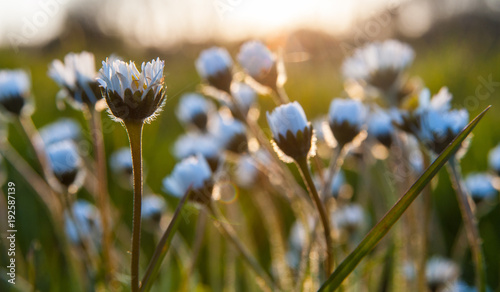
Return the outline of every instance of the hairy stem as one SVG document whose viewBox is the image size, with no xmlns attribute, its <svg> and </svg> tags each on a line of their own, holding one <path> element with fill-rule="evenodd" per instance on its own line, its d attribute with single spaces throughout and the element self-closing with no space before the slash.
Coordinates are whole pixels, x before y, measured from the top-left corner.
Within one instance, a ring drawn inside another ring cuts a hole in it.
<svg viewBox="0 0 500 292">
<path fill-rule="evenodd" d="M 141 225 L 141 216 L 142 194 L 143 189 L 142 170 L 142 135 L 143 121 L 126 121 L 125 125 L 128 135 L 130 144 L 133 167 L 134 190 L 133 209 L 132 247 L 131 270 L 131 291 L 135 292 L 139 291 L 139 265 L 140 247 Z"/>
<path fill-rule="evenodd" d="M 331 230 L 329 217 L 326 210 L 313 182 L 306 157 L 302 159 L 298 159 L 296 162 L 303 179 L 311 196 L 314 201 L 322 223 L 325 238 L 326 246 L 326 261 L 325 268 L 326 278 L 332 272 L 333 266 L 333 243 L 331 237 Z"/>
</svg>

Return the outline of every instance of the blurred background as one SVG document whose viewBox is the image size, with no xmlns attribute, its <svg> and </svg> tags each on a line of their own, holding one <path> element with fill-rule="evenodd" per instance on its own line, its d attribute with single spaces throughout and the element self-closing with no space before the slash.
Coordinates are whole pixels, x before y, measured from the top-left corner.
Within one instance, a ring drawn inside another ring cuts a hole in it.
<svg viewBox="0 0 500 292">
<path fill-rule="evenodd" d="M 32 118 L 37 128 L 54 121 L 56 117 L 74 117 L 84 123 L 80 113 L 69 107 L 58 109 L 56 105 L 57 86 L 47 75 L 48 64 L 54 59 L 61 59 L 69 52 L 91 51 L 96 55 L 96 66 L 100 69 L 100 62 L 112 54 L 141 63 L 159 57 L 165 60 L 165 78 L 168 100 L 163 112 L 155 122 L 145 127 L 144 140 L 144 159 L 146 167 L 146 182 L 153 192 L 161 194 L 161 181 L 172 169 L 175 163 L 171 150 L 174 140 L 184 131 L 173 113 L 179 96 L 196 89 L 200 82 L 193 62 L 202 50 L 214 45 L 226 46 L 234 58 L 243 42 L 249 39 L 260 39 L 273 51 L 282 50 L 288 77 L 285 87 L 291 99 L 301 103 L 310 119 L 324 114 L 332 98 L 344 95 L 340 65 L 357 48 L 368 42 L 393 38 L 409 43 L 416 50 L 416 58 L 409 72 L 420 77 L 433 94 L 446 85 L 454 96 L 454 107 L 465 107 L 473 117 L 491 103 L 493 108 L 475 130 L 471 148 L 463 159 L 463 173 L 487 170 L 487 152 L 500 142 L 500 83 L 490 83 L 487 98 L 475 98 L 479 87 L 487 80 L 500 81 L 500 0 L 351 0 L 162 0 L 127 1 L 119 0 L 0 0 L 0 68 L 24 68 L 31 71 L 36 110 Z M 8 163 L 4 163 L 9 181 L 18 182 L 18 250 L 26 258 L 37 241 L 41 246 L 36 253 L 40 265 L 48 268 L 40 270 L 40 287 L 49 287 L 55 279 L 61 283 L 54 291 L 73 291 L 63 272 L 55 250 L 51 247 L 52 230 L 30 187 Z M 446 172 L 442 170 L 433 192 L 434 216 L 441 244 L 430 246 L 430 253 L 449 256 L 461 222 L 458 206 Z M 481 219 L 480 228 L 486 254 L 488 279 L 491 287 L 498 287 L 500 276 L 500 214 L 498 205 Z M 125 129 L 105 116 L 105 144 L 107 153 L 128 145 Z M 121 187 L 110 178 L 109 188 L 112 201 L 117 208 L 130 209 L 132 197 L 130 190 Z M 35 160 L 23 136 L 11 125 L 8 139 L 33 165 Z M 252 232 L 249 236 L 257 247 L 264 240 L 259 228 L 260 220 L 249 211 Z M 192 241 L 195 220 L 193 216 L 193 220 L 182 222 L 180 230 L 188 242 Z M 463 278 L 472 283 L 472 263 L 469 258 L 461 264 Z M 218 272 L 202 265 L 202 282 L 217 281 L 208 279 Z M 347 178 L 356 190 L 361 184 L 354 173 L 346 169 Z M 260 98 L 262 111 L 272 109 L 271 99 Z M 131 222 L 131 212 L 124 212 L 124 222 Z M 178 200 L 167 196 L 172 210 Z M 262 251 L 260 260 L 266 263 L 268 251 Z M 208 246 L 203 246 L 202 257 L 208 255 Z M 238 198 L 245 203 L 245 192 L 241 191 Z M 151 253 L 153 247 L 146 242 L 144 248 Z M 3 268 L 6 258 L 3 253 L 0 257 Z M 91 198 L 83 189 L 80 196 Z M 293 221 L 284 222 L 288 229 Z"/>
</svg>

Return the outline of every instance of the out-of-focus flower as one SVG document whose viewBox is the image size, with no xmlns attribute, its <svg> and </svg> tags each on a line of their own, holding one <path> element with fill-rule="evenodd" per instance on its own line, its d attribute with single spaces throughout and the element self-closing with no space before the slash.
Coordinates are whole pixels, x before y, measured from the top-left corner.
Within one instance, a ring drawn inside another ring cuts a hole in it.
<svg viewBox="0 0 500 292">
<path fill-rule="evenodd" d="M 166 191 L 177 197 L 182 197 L 190 189 L 190 199 L 199 203 L 208 203 L 212 198 L 213 183 L 212 178 L 212 172 L 207 162 L 203 156 L 197 155 L 184 159 L 175 166 L 171 174 L 163 180 L 163 186 Z"/>
<path fill-rule="evenodd" d="M 457 280 L 459 272 L 458 266 L 450 260 L 444 258 L 438 257 L 433 257 L 427 261 L 426 268 L 426 273 L 427 284 L 430 291 L 438 291 L 453 284 Z"/>
<path fill-rule="evenodd" d="M 76 120 L 68 118 L 61 118 L 56 121 L 41 128 L 40 127 L 39 133 L 44 145 L 54 144 L 55 143 L 66 140 L 72 140 L 76 142 L 81 136 L 81 129 L 80 125 Z"/>
<path fill-rule="evenodd" d="M 469 117 L 468 113 L 465 109 L 445 111 L 440 111 L 429 109 L 422 114 L 420 121 L 420 132 L 418 136 L 431 150 L 438 154 L 442 152 L 446 147 L 460 132 L 467 124 Z"/>
<path fill-rule="evenodd" d="M 244 153 L 248 151 L 248 146 L 247 142 L 246 129 L 244 124 L 238 120 L 234 119 L 231 117 L 226 117 L 218 115 L 216 119 L 212 125 L 210 132 L 219 145 L 221 149 L 225 149 L 231 152 L 238 154 Z"/>
<path fill-rule="evenodd" d="M 202 51 L 195 64 L 197 71 L 201 78 L 205 80 L 212 86 L 220 90 L 230 94 L 230 88 L 232 80 L 232 71 L 233 61 L 226 49 L 219 47 L 213 47 Z"/>
<path fill-rule="evenodd" d="M 93 108 L 95 105 L 102 97 L 100 88 L 96 78 L 97 74 L 95 66 L 94 54 L 84 51 L 80 53 L 70 53 L 65 56 L 64 63 L 59 60 L 54 60 L 49 67 L 48 75 L 61 87 L 63 91 L 61 96 L 70 97 L 74 104 L 78 107 L 85 103 L 89 108 Z"/>
<path fill-rule="evenodd" d="M 342 67 L 342 71 L 345 78 L 363 82 L 373 86 L 384 91 L 390 90 L 398 80 L 402 72 L 413 62 L 414 56 L 414 52 L 411 47 L 406 44 L 393 40 L 389 40 L 382 42 L 374 42 L 356 50 L 353 55 L 345 61 Z"/>
<path fill-rule="evenodd" d="M 389 114 L 382 110 L 378 109 L 369 115 L 367 124 L 368 126 L 368 134 L 374 137 L 381 143 L 389 149 L 392 143 L 392 138 L 394 131 L 394 127 L 392 119 Z"/>
<path fill-rule="evenodd" d="M 490 174 L 484 173 L 473 173 L 468 175 L 465 179 L 465 185 L 469 192 L 471 196 L 476 203 L 485 199 L 487 199 L 495 195 L 497 192 L 493 185 L 493 178 Z"/>
<path fill-rule="evenodd" d="M 235 172 L 236 180 L 239 185 L 249 188 L 255 186 L 254 184 L 258 179 L 260 171 L 258 166 L 266 166 L 270 163 L 271 159 L 267 151 L 260 150 L 254 153 L 242 155 L 238 160 Z"/>
<path fill-rule="evenodd" d="M 329 195 L 330 195 L 336 198 L 338 197 L 341 187 L 346 183 L 345 179 L 345 175 L 343 171 L 340 169 L 335 175 L 333 179 L 333 182 L 329 185 L 331 186 Z M 321 181 L 319 176 L 315 176 L 314 181 L 315 179 L 315 184 L 319 190 L 320 188 L 321 190 Z M 329 175 L 328 171 L 324 171 L 323 173 L 323 177 L 329 177 Z"/>
<path fill-rule="evenodd" d="M 267 121 L 272 132 L 274 141 L 276 145 L 275 149 L 280 155 L 283 161 L 288 162 L 306 158 L 314 154 L 315 148 L 315 138 L 311 124 L 307 120 L 304 110 L 298 102 L 292 102 L 275 108 L 271 113 L 267 112 Z"/>
<path fill-rule="evenodd" d="M 494 148 L 490 150 L 488 157 L 488 159 L 489 165 L 492 170 L 494 170 L 498 177 L 499 175 L 500 177 L 500 144 Z"/>
<path fill-rule="evenodd" d="M 128 176 L 133 174 L 133 166 L 131 152 L 129 147 L 124 147 L 118 150 L 117 150 L 110 155 L 110 167 L 113 173 L 118 174 L 124 174 Z"/>
<path fill-rule="evenodd" d="M 183 95 L 180 100 L 177 109 L 177 116 L 180 121 L 185 124 L 189 125 L 193 125 L 202 131 L 205 131 L 207 126 L 209 116 L 215 111 L 215 107 L 213 103 L 208 100 L 201 95 L 196 93 L 189 93 Z"/>
<path fill-rule="evenodd" d="M 100 246 L 100 242 L 102 231 L 100 214 L 95 206 L 84 200 L 77 200 L 72 207 L 75 221 L 77 225 L 71 219 L 68 213 L 65 214 L 65 228 L 67 236 L 73 244 L 82 244 L 82 241 L 87 239 L 93 240 L 95 246 Z M 83 236 L 83 240 L 80 236 Z"/>
<path fill-rule="evenodd" d="M 212 171 L 215 172 L 220 164 L 222 157 L 222 151 L 219 144 L 211 134 L 188 133 L 178 138 L 174 145 L 174 154 L 177 159 L 183 159 L 199 154 L 203 156 L 209 164 Z"/>
<path fill-rule="evenodd" d="M 246 118 L 249 111 L 256 101 L 257 97 L 257 92 L 251 87 L 245 83 L 237 82 L 232 85 L 231 89 L 232 95 L 235 101 L 229 105 L 229 107 L 233 113 L 236 118 Z M 243 117 L 239 116 L 243 115 Z"/>
<path fill-rule="evenodd" d="M 162 216 L 166 209 L 166 205 L 165 201 L 162 196 L 156 195 L 148 195 L 143 198 L 142 202 L 141 211 L 141 216 L 144 220 L 153 222 L 158 223 L 160 222 Z"/>
<path fill-rule="evenodd" d="M 163 74 L 164 66 L 164 62 L 158 58 L 146 63 L 142 62 L 141 72 L 139 72 L 134 62 L 126 63 L 120 60 L 107 58 L 103 63 L 98 81 L 103 90 L 111 114 L 119 120 L 128 121 L 128 120 L 141 122 L 148 121 L 152 118 L 160 111 L 165 99 L 164 79 Z"/>
<path fill-rule="evenodd" d="M 83 162 L 78 152 L 76 145 L 71 140 L 66 140 L 49 145 L 46 147 L 46 151 L 50 168 L 57 179 L 62 185 L 68 188 L 73 185 L 79 187 L 83 180 L 84 175 Z"/>
<path fill-rule="evenodd" d="M 273 89 L 276 89 L 277 76 L 276 59 L 275 57 L 264 44 L 258 41 L 249 41 L 242 45 L 237 58 L 239 63 L 245 71 L 248 74 L 255 80 L 261 84 L 269 87 Z"/>
<path fill-rule="evenodd" d="M 0 103 L 1 107 L 4 111 L 17 117 L 21 115 L 26 107 L 27 103 L 27 99 L 30 94 L 30 79 L 28 73 L 23 70 L 0 70 Z"/>
<path fill-rule="evenodd" d="M 331 102 L 329 110 L 329 124 L 332 132 L 339 145 L 344 145 L 352 141 L 361 131 L 366 119 L 366 109 L 360 101 L 351 99 L 344 99 L 336 98 Z"/>
<path fill-rule="evenodd" d="M 335 226 L 337 230 L 344 230 L 351 233 L 357 230 L 363 226 L 365 217 L 362 207 L 356 204 L 351 204 L 342 207 L 332 212 L 331 217 L 332 225 Z"/>
</svg>

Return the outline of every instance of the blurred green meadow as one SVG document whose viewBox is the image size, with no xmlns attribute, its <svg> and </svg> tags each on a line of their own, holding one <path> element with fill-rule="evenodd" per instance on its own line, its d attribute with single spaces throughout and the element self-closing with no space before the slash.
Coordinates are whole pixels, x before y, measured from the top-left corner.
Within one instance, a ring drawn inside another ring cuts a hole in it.
<svg viewBox="0 0 500 292">
<path fill-rule="evenodd" d="M 115 54 L 126 60 L 133 60 L 138 64 L 158 57 L 165 60 L 165 77 L 167 100 L 163 111 L 155 121 L 145 126 L 143 148 L 145 171 L 145 189 L 166 198 L 171 213 L 175 208 L 179 200 L 162 192 L 162 179 L 171 172 L 176 162 L 171 150 L 176 138 L 185 131 L 175 116 L 176 105 L 181 94 L 199 90 L 200 79 L 195 70 L 194 61 L 200 52 L 213 44 L 196 45 L 186 44 L 167 50 L 133 48 L 113 39 L 106 40 L 96 39 L 77 33 L 64 34 L 56 41 L 42 48 L 22 48 L 17 52 L 9 48 L 0 48 L 0 68 L 24 68 L 31 72 L 34 101 L 36 105 L 33 120 L 37 129 L 61 117 L 71 117 L 80 121 L 84 131 L 84 139 L 89 140 L 89 130 L 80 112 L 67 105 L 61 110 L 56 105 L 56 95 L 59 88 L 47 75 L 48 64 L 55 59 L 61 59 L 69 52 L 89 51 L 95 54 L 97 69 L 107 56 Z M 491 103 L 492 108 L 475 130 L 470 148 L 462 161 L 463 174 L 488 170 L 487 153 L 500 142 L 500 34 L 470 30 L 450 29 L 429 34 L 417 39 L 404 39 L 416 50 L 416 58 L 409 72 L 410 76 L 419 76 L 433 94 L 446 85 L 454 96 L 453 107 L 465 107 L 472 118 Z M 81 291 L 77 284 L 72 262 L 67 262 L 62 256 L 47 212 L 26 179 L 4 160 L 3 165 L 7 176 L 2 187 L 5 196 L 5 182 L 16 182 L 16 211 L 18 264 L 17 271 L 20 288 L 25 281 L 35 283 L 38 291 Z M 352 39 L 337 39 L 318 33 L 303 32 L 290 35 L 284 45 L 285 64 L 288 80 L 285 87 L 291 100 L 297 100 L 303 107 L 309 119 L 326 114 L 332 97 L 345 96 L 340 67 L 345 56 L 340 48 L 345 43 L 353 45 Z M 432 181 L 432 199 L 433 207 L 431 237 L 434 243 L 429 248 L 429 255 L 436 254 L 452 258 L 452 249 L 462 222 L 455 195 L 445 169 Z M 210 223 L 198 262 L 197 285 L 194 291 L 220 291 L 224 285 L 224 276 L 231 273 L 224 264 L 231 250 Z M 240 234 L 265 268 L 270 266 L 270 253 L 266 235 L 262 230 L 263 220 L 252 202 L 253 193 L 233 185 L 235 200 L 227 200 L 223 205 L 226 212 L 232 208 L 243 212 L 236 223 L 246 226 L 248 233 Z M 478 220 L 486 257 L 488 282 L 490 287 L 498 291 L 500 275 L 500 208 L 498 203 Z M 132 226 L 132 191 L 121 186 L 108 169 L 109 193 L 121 224 Z M 183 255 L 171 249 L 164 264 L 155 291 L 175 291 L 180 289 Z M 113 121 L 103 112 L 105 146 L 107 155 L 128 144 L 126 132 L 120 124 Z M 8 124 L 9 143 L 32 165 L 36 166 L 36 160 L 23 133 L 14 125 Z M 186 242 L 193 243 L 198 210 L 190 205 L 180 224 L 179 233 Z M 353 187 L 355 196 L 362 196 L 359 192 L 368 192 L 372 183 L 361 180 L 348 160 L 344 167 L 348 183 Z M 246 290 L 256 285 L 241 261 L 237 260 L 235 273 L 247 273 L 238 277 L 236 287 Z M 154 249 L 155 236 L 144 230 L 142 240 L 142 267 L 146 264 Z M 283 224 L 286 238 L 294 219 L 288 203 L 275 195 L 274 199 L 285 216 Z M 463 280 L 473 284 L 473 265 L 469 253 L 460 264 Z M 260 123 L 266 130 L 265 112 L 274 107 L 269 96 L 260 96 Z M 8 291 L 12 287 L 5 282 L 6 252 L 0 253 L 0 291 Z M 297 52 L 297 42 L 306 58 L 287 61 L 287 56 Z M 128 266 L 127 242 L 117 250 L 125 260 L 121 265 Z M 234 58 L 241 43 L 224 44 Z M 77 196 L 93 201 L 93 197 L 87 189 L 81 189 Z M 483 80 L 493 79 L 491 90 L 485 89 Z M 382 166 L 377 162 L 369 170 L 375 173 Z M 372 223 L 379 219 L 371 207 Z M 1 249 L 7 248 L 2 237 Z M 360 203 L 372 206 L 372 201 Z M 92 150 L 90 141 L 88 149 L 91 156 Z M 294 174 L 298 176 L 294 167 L 290 167 Z M 424 217 L 415 213 L 417 220 Z M 388 209 L 394 202 L 387 202 Z M 121 280 L 127 281 L 125 273 Z"/>
</svg>

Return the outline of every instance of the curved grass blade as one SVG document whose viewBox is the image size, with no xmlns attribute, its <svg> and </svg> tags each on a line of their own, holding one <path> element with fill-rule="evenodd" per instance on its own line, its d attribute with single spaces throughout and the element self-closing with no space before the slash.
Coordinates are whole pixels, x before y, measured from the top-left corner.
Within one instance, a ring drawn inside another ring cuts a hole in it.
<svg viewBox="0 0 500 292">
<path fill-rule="evenodd" d="M 338 288 L 346 277 L 352 272 L 359 263 L 378 243 L 382 239 L 424 188 L 437 173 L 440 169 L 456 151 L 462 142 L 479 122 L 491 106 L 489 106 L 473 119 L 462 131 L 447 147 L 426 170 L 410 188 L 395 204 L 377 224 L 372 229 L 361 242 L 335 270 L 321 287 L 318 291 L 332 291 Z"/>
<path fill-rule="evenodd" d="M 189 188 L 178 204 L 174 214 L 169 225 L 165 231 L 157 246 L 155 250 L 152 258 L 148 266 L 144 276 L 140 284 L 140 290 L 141 292 L 150 290 L 159 270 L 164 258 L 166 255 L 176 230 L 177 230 L 179 223 L 178 219 L 188 199 L 191 189 Z"/>
</svg>

